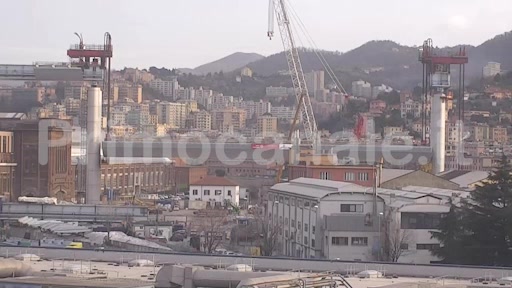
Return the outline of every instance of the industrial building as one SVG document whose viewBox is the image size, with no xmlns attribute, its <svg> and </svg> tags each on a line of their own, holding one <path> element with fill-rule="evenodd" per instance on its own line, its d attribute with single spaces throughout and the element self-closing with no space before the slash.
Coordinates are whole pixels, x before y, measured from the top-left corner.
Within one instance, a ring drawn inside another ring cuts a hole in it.
<svg viewBox="0 0 512 288">
<path fill-rule="evenodd" d="M 381 260 L 388 261 L 387 246 L 391 241 L 403 241 L 400 246 L 403 250 L 397 262 L 412 263 L 427 263 L 438 260 L 430 254 L 429 248 L 439 244 L 436 239 L 431 239 L 430 231 L 436 228 L 442 214 L 449 212 L 449 201 L 468 196 L 467 192 L 453 190 L 407 186 L 401 190 L 365 187 L 351 183 L 307 178 L 299 178 L 286 183 L 280 183 L 271 187 L 266 205 L 268 224 L 281 230 L 277 239 L 278 248 L 275 254 L 302 258 L 339 259 L 349 261 L 372 261 Z"/>
<path fill-rule="evenodd" d="M 48 196 L 70 201 L 75 198 L 74 177 L 71 170 L 71 131 L 62 126 L 62 120 L 47 120 L 46 125 L 49 138 L 47 142 L 40 143 L 40 122 L 31 120 L 0 121 L 0 131 L 4 131 L 2 138 L 2 149 L 5 148 L 2 153 L 3 170 L 10 175 L 14 174 L 12 178 L 12 189 L 8 189 L 9 183 L 4 180 L 3 192 L 7 199 L 13 200 L 21 196 Z M 52 140 L 63 144 L 56 147 L 50 145 Z M 7 168 L 7 166 L 16 168 Z"/>
</svg>

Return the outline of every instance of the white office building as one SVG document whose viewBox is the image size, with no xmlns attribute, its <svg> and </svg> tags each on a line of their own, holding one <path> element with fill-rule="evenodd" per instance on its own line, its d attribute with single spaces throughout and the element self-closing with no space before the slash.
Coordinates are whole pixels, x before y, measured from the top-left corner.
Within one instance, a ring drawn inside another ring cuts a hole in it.
<svg viewBox="0 0 512 288">
<path fill-rule="evenodd" d="M 352 82 L 352 95 L 358 97 L 371 98 L 372 96 L 372 87 L 370 83 L 362 80 L 358 80 L 360 81 L 356 81 Z"/>
<path fill-rule="evenodd" d="M 209 176 L 189 185 L 189 196 L 190 200 L 203 201 L 207 202 L 207 206 L 212 207 L 220 207 L 229 205 L 231 203 L 237 206 L 239 205 L 240 195 L 240 189 L 239 185 L 228 179 L 223 177 L 215 177 Z"/>
<path fill-rule="evenodd" d="M 436 239 L 431 239 L 430 231 L 436 228 L 443 213 L 449 212 L 449 198 L 467 197 L 467 192 L 419 187 L 407 187 L 402 190 L 377 189 L 377 197 L 373 192 L 373 188 L 345 182 L 305 178 L 298 178 L 286 183 L 280 183 L 273 186 L 269 192 L 266 212 L 268 224 L 281 229 L 278 238 L 278 248 L 275 254 L 295 257 L 345 260 L 350 261 L 373 261 L 378 260 L 389 261 L 386 247 L 390 247 L 389 243 L 400 241 L 401 254 L 397 262 L 410 263 L 428 263 L 437 260 L 428 250 L 439 245 Z"/>
<path fill-rule="evenodd" d="M 493 77 L 498 74 L 501 73 L 501 64 L 497 62 L 488 62 L 483 68 L 483 76 L 484 78 Z"/>
<path fill-rule="evenodd" d="M 377 98 L 380 93 L 388 93 L 394 90 L 389 86 L 382 84 L 383 85 L 375 86 L 372 89 L 372 98 L 375 99 Z"/>
<path fill-rule="evenodd" d="M 271 115 L 272 113 L 272 116 L 279 118 L 277 119 L 288 120 L 293 120 L 295 113 L 295 109 L 290 107 L 282 106 L 274 106 L 276 107 L 271 107 L 270 112 Z"/>
<path fill-rule="evenodd" d="M 176 79 L 169 80 L 165 80 L 157 79 L 150 81 L 149 86 L 153 89 L 162 93 L 164 97 L 167 97 L 173 100 L 177 100 L 177 96 L 176 93 L 178 92 L 179 88 L 178 80 L 175 78 Z"/>
</svg>

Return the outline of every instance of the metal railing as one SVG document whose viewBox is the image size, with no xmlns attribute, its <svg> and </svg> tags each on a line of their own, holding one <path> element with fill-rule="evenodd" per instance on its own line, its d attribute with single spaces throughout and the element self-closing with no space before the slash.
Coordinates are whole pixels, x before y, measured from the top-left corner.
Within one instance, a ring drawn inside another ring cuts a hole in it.
<svg viewBox="0 0 512 288">
<path fill-rule="evenodd" d="M 111 46 L 113 45 L 82 45 L 82 46 L 79 44 L 73 44 L 70 46 L 70 50 L 88 50 L 103 51 L 101 50 L 107 51 L 111 51 L 113 47 Z"/>
</svg>

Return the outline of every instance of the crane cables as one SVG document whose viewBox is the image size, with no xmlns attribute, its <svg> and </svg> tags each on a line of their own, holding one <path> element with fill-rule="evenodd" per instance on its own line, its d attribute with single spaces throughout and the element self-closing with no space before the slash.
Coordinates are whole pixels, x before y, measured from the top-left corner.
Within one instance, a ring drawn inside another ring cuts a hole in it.
<svg viewBox="0 0 512 288">
<path fill-rule="evenodd" d="M 318 48 L 315 42 L 307 30 L 304 24 L 291 4 L 291 1 L 285 0 L 287 3 L 288 8 L 289 6 L 290 16 L 295 20 L 290 23 L 297 23 L 299 28 L 306 37 L 306 39 L 309 44 L 313 49 L 313 51 L 318 58 L 321 63 L 331 79 L 338 89 L 340 93 L 347 95 L 347 93 L 345 89 L 337 77 L 327 61 Z M 301 43 L 302 42 L 299 36 L 298 39 Z"/>
</svg>

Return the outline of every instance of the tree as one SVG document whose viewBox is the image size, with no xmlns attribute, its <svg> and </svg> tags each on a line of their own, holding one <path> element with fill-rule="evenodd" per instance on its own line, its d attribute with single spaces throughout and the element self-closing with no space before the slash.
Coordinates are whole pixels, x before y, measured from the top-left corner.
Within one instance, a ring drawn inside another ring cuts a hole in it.
<svg viewBox="0 0 512 288">
<path fill-rule="evenodd" d="M 393 90 L 389 92 L 381 92 L 377 97 L 377 99 L 385 101 L 388 105 L 393 105 L 400 104 L 400 94 L 395 90 Z"/>
<path fill-rule="evenodd" d="M 411 235 L 409 230 L 401 229 L 400 221 L 392 221 L 391 215 L 397 214 L 395 210 L 390 207 L 390 211 L 387 215 L 382 224 L 383 233 L 384 241 L 383 245 L 382 250 L 381 260 L 392 262 L 397 262 L 399 258 L 403 255 L 404 251 L 408 249 L 409 244 Z"/>
<path fill-rule="evenodd" d="M 438 240 L 442 245 L 435 247 L 430 251 L 433 255 L 443 259 L 443 262 L 452 263 L 469 264 L 469 260 L 465 258 L 467 251 L 464 250 L 466 245 L 461 245 L 461 243 L 466 243 L 469 238 L 465 232 L 462 224 L 464 220 L 461 208 L 450 201 L 450 209 L 448 213 L 444 215 L 438 227 L 439 231 L 431 231 L 432 238 Z"/>
<path fill-rule="evenodd" d="M 224 226 L 226 222 L 226 217 L 213 216 L 209 216 L 204 219 L 201 223 L 200 227 L 200 231 L 202 235 L 202 246 L 204 253 L 211 254 L 215 251 L 222 241 L 224 232 Z"/>
<path fill-rule="evenodd" d="M 281 225 L 278 223 L 274 223 L 270 217 L 266 216 L 263 218 L 260 217 L 257 221 L 258 221 L 261 228 L 261 238 L 260 251 L 262 256 L 272 256 L 278 248 L 278 240 L 279 232 L 281 229 Z"/>
<path fill-rule="evenodd" d="M 497 168 L 491 172 L 486 183 L 471 192 L 469 199 L 462 199 L 460 206 L 452 203 L 450 211 L 441 219 L 438 232 L 432 232 L 432 237 L 440 241 L 441 247 L 432 251 L 447 263 L 502 266 L 512 266 L 512 168 L 507 157 L 503 155 Z"/>
<path fill-rule="evenodd" d="M 278 244 L 278 237 L 279 229 L 278 225 L 268 225 L 263 224 L 262 227 L 262 241 L 260 247 L 261 255 L 264 256 L 272 256 L 275 252 L 277 248 Z"/>
</svg>

